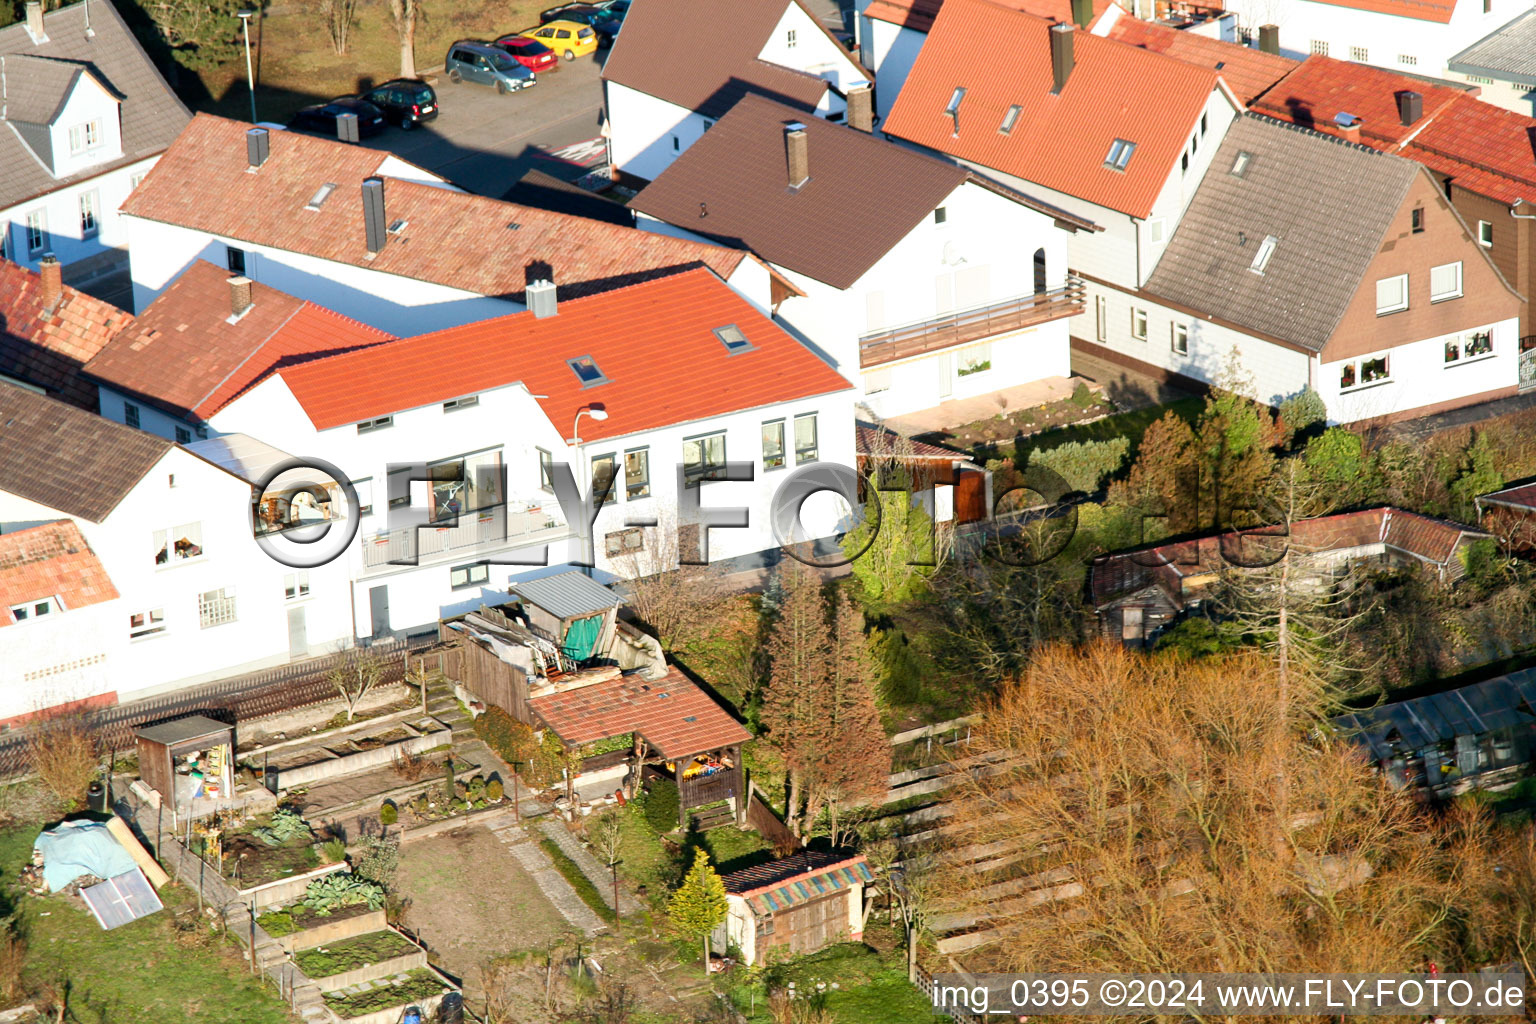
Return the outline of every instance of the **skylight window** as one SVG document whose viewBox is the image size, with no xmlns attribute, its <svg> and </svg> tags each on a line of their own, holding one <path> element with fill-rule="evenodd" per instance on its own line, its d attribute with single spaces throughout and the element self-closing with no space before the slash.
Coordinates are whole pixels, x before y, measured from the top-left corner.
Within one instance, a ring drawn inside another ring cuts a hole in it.
<svg viewBox="0 0 1536 1024">
<path fill-rule="evenodd" d="M 1124 171 L 1136 147 L 1135 143 L 1118 138 L 1113 141 L 1105 160 L 1105 165 L 1117 170 Z"/>
<path fill-rule="evenodd" d="M 732 324 L 713 329 L 715 335 L 724 345 L 730 354 L 753 350 L 754 347 L 737 325 Z"/>
<path fill-rule="evenodd" d="M 316 192 L 308 203 L 306 208 L 312 210 L 318 210 L 334 191 L 338 187 L 336 183 L 324 183 Z"/>
<path fill-rule="evenodd" d="M 1252 160 L 1252 154 L 1247 151 L 1239 151 L 1235 159 L 1230 172 L 1233 176 L 1244 177 L 1249 166 Z"/>
<path fill-rule="evenodd" d="M 1263 240 L 1250 266 L 1250 270 L 1257 274 L 1263 274 L 1277 246 L 1278 238 L 1272 235 L 1268 235 Z"/>
<path fill-rule="evenodd" d="M 965 87 L 956 87 L 945 109 L 945 113 L 952 116 L 956 115 L 961 102 L 966 92 Z"/>
<path fill-rule="evenodd" d="M 608 379 L 596 365 L 592 357 L 588 356 L 567 360 L 568 364 L 581 382 L 584 387 L 589 387 L 608 382 Z"/>
<path fill-rule="evenodd" d="M 1021 106 L 1017 105 L 1011 105 L 1006 112 L 999 130 L 1001 133 L 1006 135 L 1010 134 L 1021 112 Z"/>
<path fill-rule="evenodd" d="M 408 221 L 403 219 L 398 219 L 389 224 L 388 229 L 388 233 L 397 235 L 405 229 L 408 225 Z"/>
</svg>

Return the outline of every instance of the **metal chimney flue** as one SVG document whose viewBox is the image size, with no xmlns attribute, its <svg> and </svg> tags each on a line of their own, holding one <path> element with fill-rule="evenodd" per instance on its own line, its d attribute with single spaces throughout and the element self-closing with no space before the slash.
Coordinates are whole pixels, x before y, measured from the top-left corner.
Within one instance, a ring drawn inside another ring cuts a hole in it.
<svg viewBox="0 0 1536 1024">
<path fill-rule="evenodd" d="M 249 128 L 246 133 L 247 143 L 248 169 L 253 171 L 261 167 L 268 158 L 270 151 L 270 138 L 267 128 Z"/>
<path fill-rule="evenodd" d="M 360 132 L 358 116 L 354 113 L 341 113 L 336 119 L 337 136 L 340 141 L 354 144 L 360 142 Z"/>
<path fill-rule="evenodd" d="M 1416 91 L 1406 90 L 1396 94 L 1401 124 L 1405 126 L 1411 126 L 1423 116 L 1423 99 L 1422 94 Z"/>
<path fill-rule="evenodd" d="M 1278 26 L 1273 24 L 1259 26 L 1259 48 L 1262 52 L 1276 55 L 1280 53 Z"/>
<path fill-rule="evenodd" d="M 802 186 L 809 180 L 808 145 L 808 138 L 805 125 L 796 122 L 785 126 L 785 140 L 788 186 L 794 190 Z"/>
<path fill-rule="evenodd" d="M 377 177 L 371 177 L 362 182 L 362 194 L 366 245 L 369 255 L 380 253 L 387 241 L 387 224 L 385 208 L 384 179 Z"/>
<path fill-rule="evenodd" d="M 555 285 L 550 279 L 539 279 L 527 285 L 525 289 L 526 306 L 538 319 L 558 315 L 557 290 Z"/>
<path fill-rule="evenodd" d="M 1074 67 L 1074 50 L 1073 29 L 1071 25 L 1058 23 L 1051 27 L 1050 45 L 1054 85 L 1052 90 L 1053 94 L 1059 94 L 1063 89 Z"/>
</svg>

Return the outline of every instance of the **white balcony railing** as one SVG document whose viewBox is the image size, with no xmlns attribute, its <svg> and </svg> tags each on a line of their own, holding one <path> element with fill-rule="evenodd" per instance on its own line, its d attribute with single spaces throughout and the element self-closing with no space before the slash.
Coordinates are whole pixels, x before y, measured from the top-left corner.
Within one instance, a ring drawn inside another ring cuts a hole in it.
<svg viewBox="0 0 1536 1024">
<path fill-rule="evenodd" d="M 456 525 L 432 526 L 393 531 L 381 531 L 361 537 L 364 571 L 370 571 L 404 565 L 433 563 L 450 557 L 464 559 L 481 552 L 488 554 L 508 548 L 546 542 L 567 531 L 567 524 L 552 497 L 547 504 L 525 504 L 501 505 L 461 514 Z"/>
</svg>

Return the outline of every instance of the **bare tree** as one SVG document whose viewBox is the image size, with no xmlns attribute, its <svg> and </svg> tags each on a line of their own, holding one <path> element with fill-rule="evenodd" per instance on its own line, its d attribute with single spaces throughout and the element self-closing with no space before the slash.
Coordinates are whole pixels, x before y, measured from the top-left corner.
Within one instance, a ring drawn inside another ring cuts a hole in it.
<svg viewBox="0 0 1536 1024">
<path fill-rule="evenodd" d="M 85 715 L 77 712 L 47 713 L 28 727 L 27 742 L 28 760 L 39 778 L 67 810 L 72 810 L 84 804 L 88 785 L 96 778 L 100 768 L 100 748 L 97 731 Z"/>
<path fill-rule="evenodd" d="M 614 568 L 627 578 L 625 586 L 630 595 L 629 606 L 668 651 L 682 649 L 708 629 L 713 613 L 733 592 L 720 565 L 698 566 L 681 564 L 681 541 L 675 515 L 662 515 L 656 526 L 643 529 L 640 549 L 625 551 L 613 558 Z"/>
<path fill-rule="evenodd" d="M 902 918 L 906 935 L 906 963 L 909 982 L 916 982 L 918 944 L 934 911 L 938 892 L 938 862 L 929 852 L 906 851 L 898 864 L 889 869 L 889 884 Z"/>
<path fill-rule="evenodd" d="M 359 0 L 319 0 L 319 12 L 336 55 L 345 55 L 348 49 L 351 30 L 355 21 Z"/>
<path fill-rule="evenodd" d="M 348 722 L 354 718 L 357 705 L 383 680 L 384 666 L 380 658 L 368 649 L 353 647 L 343 653 L 338 664 L 326 673 L 326 677 L 346 704 Z"/>
<path fill-rule="evenodd" d="M 411 80 L 418 77 L 414 61 L 414 44 L 417 21 L 421 11 L 421 0 L 389 0 L 391 16 L 396 29 L 400 52 L 400 76 Z"/>
<path fill-rule="evenodd" d="M 619 914 L 619 890 L 616 869 L 624 843 L 623 821 L 619 810 L 611 810 L 589 820 L 586 826 L 587 837 L 597 851 L 603 856 L 605 865 L 610 869 L 613 891 L 613 903 L 615 914 Z"/>
</svg>

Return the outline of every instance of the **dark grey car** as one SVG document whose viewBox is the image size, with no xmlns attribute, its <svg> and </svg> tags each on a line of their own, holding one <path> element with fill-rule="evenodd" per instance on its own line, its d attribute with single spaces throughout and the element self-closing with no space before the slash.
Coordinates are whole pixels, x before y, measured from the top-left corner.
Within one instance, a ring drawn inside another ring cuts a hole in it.
<svg viewBox="0 0 1536 1024">
<path fill-rule="evenodd" d="M 487 44 L 471 42 L 458 42 L 451 47 L 445 62 L 445 73 L 450 80 L 456 82 L 464 81 L 493 86 L 503 94 L 537 84 L 533 73 L 501 49 Z"/>
</svg>

